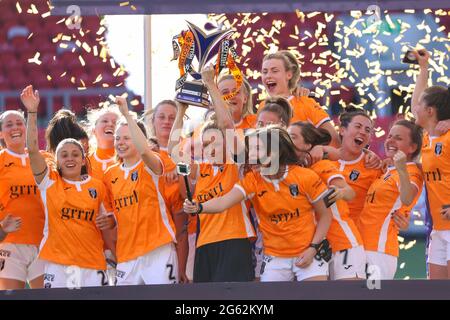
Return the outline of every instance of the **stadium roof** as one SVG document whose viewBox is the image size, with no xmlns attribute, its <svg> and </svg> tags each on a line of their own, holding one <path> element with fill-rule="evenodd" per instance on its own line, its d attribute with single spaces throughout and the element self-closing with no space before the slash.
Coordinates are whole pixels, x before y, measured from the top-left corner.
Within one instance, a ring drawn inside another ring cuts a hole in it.
<svg viewBox="0 0 450 320">
<path fill-rule="evenodd" d="M 172 14 L 205 13 L 260 12 L 291 12 L 298 9 L 304 12 L 315 11 L 338 11 L 365 10 L 370 6 L 376 5 L 382 10 L 422 9 L 426 8 L 435 9 L 450 7 L 450 1 L 446 0 L 370 0 L 266 0 L 153 0 L 134 0 L 130 1 L 122 0 L 117 1 L 113 0 L 51 0 L 54 9 L 53 14 L 67 15 L 67 8 L 72 5 L 79 5 L 82 14 L 96 15 L 109 14 Z"/>
</svg>

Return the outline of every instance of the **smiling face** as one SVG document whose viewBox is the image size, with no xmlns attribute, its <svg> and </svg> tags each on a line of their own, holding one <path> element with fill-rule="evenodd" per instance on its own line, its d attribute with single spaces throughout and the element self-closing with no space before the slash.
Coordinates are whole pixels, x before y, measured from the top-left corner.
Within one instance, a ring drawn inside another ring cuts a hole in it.
<svg viewBox="0 0 450 320">
<path fill-rule="evenodd" d="M 177 111 L 176 107 L 170 104 L 162 104 L 157 107 L 157 111 L 154 113 L 153 124 L 155 131 L 156 137 L 157 135 L 158 140 L 166 140 L 169 138 L 172 127 L 176 117 Z"/>
<path fill-rule="evenodd" d="M 261 74 L 262 78 L 262 82 L 267 91 L 270 96 L 289 96 L 290 94 L 289 85 L 289 81 L 293 76 L 292 72 L 287 70 L 282 59 L 268 59 L 263 61 L 262 69 Z"/>
<path fill-rule="evenodd" d="M 417 145 L 413 143 L 411 137 L 411 133 L 410 129 L 402 125 L 394 125 L 391 129 L 385 141 L 384 148 L 385 146 L 385 153 L 387 157 L 392 159 L 397 152 L 401 151 L 405 153 L 409 162 L 412 158 L 412 154 L 417 150 Z"/>
<path fill-rule="evenodd" d="M 61 171 L 61 176 L 67 179 L 72 180 L 80 180 L 82 168 L 86 163 L 83 153 L 79 146 L 74 143 L 66 143 L 57 149 L 56 160 L 57 158 L 57 166 Z"/>
<path fill-rule="evenodd" d="M 114 133 L 116 128 L 116 124 L 118 119 L 118 114 L 111 112 L 109 112 L 102 115 L 97 121 L 95 125 L 94 132 L 99 147 L 106 148 L 112 148 L 114 144 Z"/>
<path fill-rule="evenodd" d="M 243 84 L 236 95 L 232 98 L 226 101 L 230 109 L 234 122 L 238 123 L 242 118 L 243 109 L 247 101 L 247 97 L 245 93 L 245 89 Z M 226 95 L 232 93 L 236 88 L 236 83 L 234 79 L 224 79 L 218 83 L 218 88 L 222 95 Z"/>
<path fill-rule="evenodd" d="M 132 141 L 128 125 L 121 125 L 116 129 L 115 140 L 115 147 L 117 155 L 124 160 L 129 159 L 133 159 L 139 156 L 138 152 Z"/>
<path fill-rule="evenodd" d="M 368 145 L 373 127 L 371 120 L 364 116 L 358 115 L 353 117 L 351 121 L 347 127 L 340 127 L 340 133 L 342 136 L 342 147 L 348 151 L 353 154 L 360 154 L 364 148 Z"/>
<path fill-rule="evenodd" d="M 5 116 L 2 122 L 0 133 L 0 138 L 3 139 L 7 148 L 16 150 L 17 149 L 21 149 L 25 148 L 26 142 L 26 128 L 24 120 L 21 116 L 15 113 L 10 114 Z"/>
</svg>

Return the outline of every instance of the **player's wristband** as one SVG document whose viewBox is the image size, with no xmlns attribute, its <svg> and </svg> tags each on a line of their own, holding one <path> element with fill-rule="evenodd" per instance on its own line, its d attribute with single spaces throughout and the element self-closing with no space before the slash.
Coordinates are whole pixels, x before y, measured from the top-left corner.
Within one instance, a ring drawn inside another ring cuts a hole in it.
<svg viewBox="0 0 450 320">
<path fill-rule="evenodd" d="M 203 210 L 203 205 L 200 203 L 198 203 L 198 209 L 196 213 L 196 214 L 200 214 Z"/>
</svg>

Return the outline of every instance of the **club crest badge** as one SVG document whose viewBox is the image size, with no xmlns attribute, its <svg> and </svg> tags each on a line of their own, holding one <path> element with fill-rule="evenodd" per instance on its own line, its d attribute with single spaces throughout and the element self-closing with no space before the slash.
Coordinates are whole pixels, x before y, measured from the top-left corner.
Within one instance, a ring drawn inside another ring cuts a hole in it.
<svg viewBox="0 0 450 320">
<path fill-rule="evenodd" d="M 360 172 L 356 170 L 352 170 L 349 176 L 350 180 L 352 181 L 356 181 L 358 178 L 360 174 Z"/>
<path fill-rule="evenodd" d="M 439 156 L 441 155 L 443 150 L 443 146 L 442 143 L 438 142 L 440 143 L 436 143 L 434 151 L 435 155 Z"/>
<path fill-rule="evenodd" d="M 89 188 L 88 190 L 89 192 L 89 196 L 90 194 L 91 198 L 96 199 L 97 197 L 97 193 L 96 189 L 93 188 Z"/>
<path fill-rule="evenodd" d="M 136 171 L 132 173 L 131 176 L 131 180 L 133 181 L 137 181 L 138 177 L 138 172 Z"/>
<path fill-rule="evenodd" d="M 290 192 L 293 197 L 297 196 L 299 193 L 298 185 L 294 184 L 290 185 L 289 188 Z"/>
</svg>

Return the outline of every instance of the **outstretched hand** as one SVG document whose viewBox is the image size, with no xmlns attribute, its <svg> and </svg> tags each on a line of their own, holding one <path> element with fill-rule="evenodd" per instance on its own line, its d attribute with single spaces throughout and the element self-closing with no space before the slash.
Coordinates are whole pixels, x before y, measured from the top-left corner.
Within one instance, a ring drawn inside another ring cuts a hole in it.
<svg viewBox="0 0 450 320">
<path fill-rule="evenodd" d="M 115 97 L 116 101 L 117 106 L 118 104 L 119 110 L 124 117 L 125 115 L 125 117 L 129 115 L 129 111 L 127 102 L 126 98 L 119 96 L 117 96 Z"/>
<path fill-rule="evenodd" d="M 34 86 L 30 85 L 23 89 L 23 90 L 20 96 L 22 102 L 26 108 L 28 112 L 37 112 L 39 103 L 40 102 L 40 98 L 38 90 L 33 91 L 33 87 Z"/>
<path fill-rule="evenodd" d="M 0 222 L 0 227 L 5 233 L 9 233 L 17 231 L 20 229 L 22 221 L 20 217 L 14 217 L 10 214 L 9 214 L 1 221 Z"/>
</svg>

